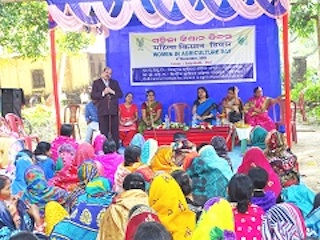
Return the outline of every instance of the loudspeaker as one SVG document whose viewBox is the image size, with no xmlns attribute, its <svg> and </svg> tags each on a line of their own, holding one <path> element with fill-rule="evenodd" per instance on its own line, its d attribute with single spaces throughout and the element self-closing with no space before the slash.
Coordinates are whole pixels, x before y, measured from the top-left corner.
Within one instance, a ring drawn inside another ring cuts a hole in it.
<svg viewBox="0 0 320 240">
<path fill-rule="evenodd" d="M 24 98 L 24 94 L 22 89 L 6 88 L 1 88 L 1 110 L 3 118 L 7 113 L 13 113 L 20 117 L 21 119 L 21 109 L 23 104 L 25 103 Z"/>
</svg>

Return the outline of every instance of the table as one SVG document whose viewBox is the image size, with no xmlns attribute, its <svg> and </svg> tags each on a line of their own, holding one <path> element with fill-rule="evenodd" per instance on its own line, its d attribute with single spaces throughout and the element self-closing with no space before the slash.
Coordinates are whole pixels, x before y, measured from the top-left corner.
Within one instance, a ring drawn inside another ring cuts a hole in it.
<svg viewBox="0 0 320 240">
<path fill-rule="evenodd" d="M 251 126 L 243 128 L 236 128 L 236 132 L 239 139 L 241 143 L 241 154 L 244 154 L 246 152 L 247 148 L 247 142 L 250 137 L 250 134 L 253 127 Z"/>
<path fill-rule="evenodd" d="M 145 139 L 153 138 L 153 139 L 157 140 L 159 145 L 170 145 L 173 141 L 173 137 L 174 133 L 178 132 L 182 132 L 186 134 L 188 140 L 197 145 L 197 146 L 203 143 L 207 143 L 210 144 L 212 137 L 217 136 L 221 136 L 225 138 L 227 143 L 228 150 L 231 151 L 233 150 L 232 136 L 234 133 L 234 128 L 228 125 L 221 126 L 215 126 L 210 129 L 206 129 L 192 128 L 184 132 L 182 129 L 162 129 L 146 130 L 143 135 Z"/>
</svg>

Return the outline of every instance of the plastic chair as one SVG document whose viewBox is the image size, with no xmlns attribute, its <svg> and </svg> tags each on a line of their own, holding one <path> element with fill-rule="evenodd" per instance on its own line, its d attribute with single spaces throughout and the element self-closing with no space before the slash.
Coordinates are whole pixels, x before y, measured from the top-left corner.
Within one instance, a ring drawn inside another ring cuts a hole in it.
<svg viewBox="0 0 320 240">
<path fill-rule="evenodd" d="M 32 143 L 34 141 L 39 144 L 39 140 L 38 136 L 34 135 L 29 135 L 26 133 L 22 119 L 18 116 L 12 113 L 8 113 L 5 115 L 5 119 L 10 127 L 12 132 L 16 134 L 25 144 L 25 148 L 33 152 Z"/>
<path fill-rule="evenodd" d="M 285 100 L 283 97 L 278 103 L 273 105 L 273 115 L 276 125 L 278 129 L 280 125 L 285 125 L 286 123 L 285 101 Z M 297 143 L 297 134 L 296 121 L 297 107 L 296 103 L 292 100 L 291 101 L 291 118 L 290 116 L 291 121 L 291 125 L 292 141 L 296 143 Z M 279 106 L 280 114 L 279 120 L 278 120 L 276 112 L 276 109 L 277 105 Z"/>
<path fill-rule="evenodd" d="M 191 110 L 189 105 L 185 103 L 175 103 L 171 105 L 170 105 L 168 109 L 168 114 L 170 121 L 174 120 L 172 118 L 171 112 L 172 114 L 172 110 L 174 110 L 174 114 L 175 118 L 174 121 L 180 123 L 185 123 L 185 116 L 188 116 L 188 113 L 191 117 Z M 188 118 L 187 120 L 189 120 Z M 191 122 L 191 119 L 190 120 Z"/>
<path fill-rule="evenodd" d="M 72 125 L 74 130 L 73 133 L 73 138 L 76 139 L 76 135 L 75 130 L 77 129 L 79 137 L 80 137 L 81 140 L 81 134 L 79 122 L 80 112 L 80 105 L 78 104 L 68 104 L 64 109 L 64 123 Z"/>
</svg>

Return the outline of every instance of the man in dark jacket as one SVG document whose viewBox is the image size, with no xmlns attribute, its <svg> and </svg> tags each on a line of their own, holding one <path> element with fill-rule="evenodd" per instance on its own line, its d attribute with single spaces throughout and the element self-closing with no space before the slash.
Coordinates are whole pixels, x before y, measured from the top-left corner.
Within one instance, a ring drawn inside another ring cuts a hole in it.
<svg viewBox="0 0 320 240">
<path fill-rule="evenodd" d="M 101 75 L 101 78 L 94 81 L 92 87 L 91 98 L 96 101 L 96 105 L 98 113 L 99 125 L 100 132 L 110 139 L 111 135 L 113 139 L 116 143 L 118 149 L 119 145 L 119 118 L 118 114 L 119 110 L 119 106 L 118 99 L 123 97 L 122 91 L 118 83 L 118 81 L 111 79 L 112 71 L 111 67 L 105 67 Z"/>
</svg>

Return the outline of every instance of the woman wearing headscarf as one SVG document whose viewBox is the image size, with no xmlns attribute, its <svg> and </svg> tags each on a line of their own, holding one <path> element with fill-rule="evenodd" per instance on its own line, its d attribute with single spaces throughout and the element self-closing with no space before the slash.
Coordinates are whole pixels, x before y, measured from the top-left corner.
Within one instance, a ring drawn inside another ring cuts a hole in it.
<svg viewBox="0 0 320 240">
<path fill-rule="evenodd" d="M 47 203 L 51 201 L 55 201 L 63 205 L 65 204 L 68 194 L 66 191 L 57 187 L 50 187 L 46 179 L 43 170 L 39 166 L 33 165 L 28 168 L 25 173 L 25 179 L 27 186 L 27 190 L 22 197 L 22 199 L 31 203 L 32 204 L 36 204 L 39 208 L 40 213 L 41 217 L 44 217 L 44 210 Z"/>
<path fill-rule="evenodd" d="M 103 147 L 104 143 L 106 140 L 107 139 L 105 135 L 101 134 L 100 134 L 96 136 L 93 142 L 93 145 L 95 153 L 97 156 L 104 155 Z"/>
<path fill-rule="evenodd" d="M 50 238 L 58 240 L 71 240 L 75 239 L 88 240 L 96 239 L 101 222 L 102 219 L 107 207 L 111 204 L 114 195 L 111 191 L 111 186 L 109 180 L 105 178 L 99 177 L 89 182 L 86 187 L 85 194 L 81 195 L 79 204 L 72 213 L 69 218 L 66 218 L 56 225 L 51 234 Z"/>
<path fill-rule="evenodd" d="M 128 218 L 129 218 L 126 230 L 126 233 L 125 240 L 133 240 L 136 232 L 140 224 L 144 223 L 145 222 L 160 222 L 160 221 L 155 211 L 148 206 L 146 205 L 141 204 L 135 206 L 130 210 Z"/>
<path fill-rule="evenodd" d="M 14 180 L 11 187 L 12 189 L 12 193 L 14 194 L 18 194 L 19 192 L 23 193 L 26 189 L 27 187 L 24 176 L 25 174 L 26 169 L 32 165 L 33 165 L 32 156 L 31 152 L 28 150 L 22 150 L 17 154 L 15 163 L 16 169 L 15 179 Z"/>
<path fill-rule="evenodd" d="M 143 145 L 141 149 L 141 162 L 143 162 L 145 164 L 150 165 L 151 161 L 151 160 L 154 156 L 157 151 L 159 146 L 158 147 L 158 142 L 154 139 L 148 139 Z"/>
<path fill-rule="evenodd" d="M 161 222 L 172 235 L 174 240 L 178 240 L 191 239 L 195 226 L 196 221 L 196 217 L 194 213 L 189 209 L 185 198 L 180 187 L 176 181 L 168 174 L 164 173 L 159 175 L 155 177 L 151 184 L 149 192 L 149 202 L 150 206 L 156 211 Z"/>
<path fill-rule="evenodd" d="M 81 195 L 85 194 L 85 189 L 88 183 L 99 176 L 99 173 L 96 165 L 94 161 L 90 160 L 86 160 L 88 161 L 85 161 L 79 166 L 78 171 L 78 175 L 79 183 L 78 185 L 68 196 L 65 207 L 66 207 L 67 211 L 71 214 L 71 213 L 78 202 L 78 197 Z"/>
<path fill-rule="evenodd" d="M 252 146 L 260 148 L 261 150 L 265 150 L 266 148 L 265 140 L 268 133 L 269 132 L 260 126 L 257 126 L 253 128 L 250 135 L 250 141 Z"/>
<path fill-rule="evenodd" d="M 103 153 L 105 154 L 96 157 L 96 161 L 100 162 L 103 167 L 104 175 L 104 177 L 108 178 L 113 186 L 114 183 L 114 176 L 117 169 L 119 165 L 123 163 L 124 159 L 123 156 L 117 153 L 117 147 L 115 141 L 111 140 L 106 140 L 103 144 Z"/>
<path fill-rule="evenodd" d="M 124 191 L 119 194 L 115 198 L 112 203 L 106 211 L 102 220 L 97 240 L 123 240 L 125 237 L 125 233 L 128 221 L 129 212 L 135 205 L 140 204 L 148 205 L 148 196 L 145 190 L 145 182 L 142 176 L 136 172 L 125 177 L 123 184 Z"/>
<path fill-rule="evenodd" d="M 75 158 L 76 150 L 69 144 L 62 144 L 59 148 L 58 152 L 63 162 L 63 167 L 60 171 L 56 172 L 55 176 L 51 179 L 49 181 L 49 185 L 59 187 L 68 191 L 73 191 L 77 185 L 79 181 L 77 173 L 77 166 L 75 162 Z"/>
<path fill-rule="evenodd" d="M 150 166 L 153 172 L 165 172 L 169 173 L 169 174 L 175 170 L 181 169 L 174 163 L 173 158 L 174 160 L 174 155 L 173 150 L 171 146 L 160 146 L 156 152 L 154 156 L 151 160 Z"/>
<path fill-rule="evenodd" d="M 211 144 L 214 148 L 218 156 L 225 159 L 228 163 L 232 171 L 233 171 L 232 161 L 228 155 L 228 151 L 227 144 L 225 138 L 224 138 L 220 136 L 216 136 L 211 139 Z"/>
<path fill-rule="evenodd" d="M 141 148 L 142 148 L 143 144 L 144 146 L 145 140 L 142 134 L 140 133 L 136 133 L 133 137 L 129 145 L 132 145 L 137 146 Z"/>
<path fill-rule="evenodd" d="M 277 175 L 273 170 L 264 154 L 261 149 L 256 147 L 251 147 L 245 154 L 243 158 L 242 164 L 239 167 L 237 172 L 240 173 L 248 174 L 249 170 L 254 167 L 258 167 L 262 168 L 266 170 L 268 174 L 268 182 L 265 188 L 265 192 L 270 190 L 274 192 L 276 196 L 277 197 L 278 197 L 280 193 L 282 188 L 280 182 L 280 181 Z"/>
<path fill-rule="evenodd" d="M 226 197 L 226 190 L 228 182 L 231 178 L 233 174 L 229 165 L 226 160 L 218 156 L 214 148 L 210 145 L 206 145 L 199 150 L 200 157 L 196 157 L 192 162 L 190 166 L 187 170 L 187 172 L 192 180 L 192 191 L 194 199 L 195 204 L 203 206 L 204 203 L 209 199 L 213 197 Z"/>
<path fill-rule="evenodd" d="M 74 163 L 77 168 L 81 165 L 83 161 L 90 159 L 94 159 L 95 155 L 94 149 L 92 145 L 86 142 L 82 142 L 78 147 L 76 151 L 74 162 Z"/>
<path fill-rule="evenodd" d="M 267 147 L 265 151 L 265 155 L 273 169 L 278 175 L 281 181 L 282 186 L 285 187 L 299 183 L 299 167 L 297 157 L 291 153 L 286 150 L 286 146 L 282 134 L 275 130 L 270 132 L 269 132 L 266 138 L 266 145 Z"/>
<path fill-rule="evenodd" d="M 306 229 L 303 217 L 300 211 L 297 207 L 292 204 L 286 203 L 281 203 L 275 205 L 270 209 L 266 212 L 265 217 L 263 220 L 262 229 L 262 240 L 298 240 L 305 239 L 306 235 Z"/>
<path fill-rule="evenodd" d="M 192 239 L 197 240 L 201 239 L 202 240 L 216 240 L 221 239 L 232 240 L 236 240 L 236 237 L 234 229 L 234 223 L 232 207 L 228 201 L 222 198 L 214 197 L 205 203 L 203 212 L 195 230 L 192 236 Z"/>
</svg>

